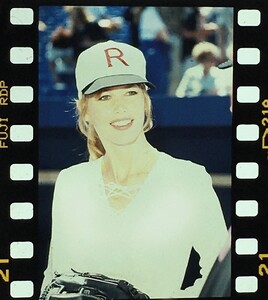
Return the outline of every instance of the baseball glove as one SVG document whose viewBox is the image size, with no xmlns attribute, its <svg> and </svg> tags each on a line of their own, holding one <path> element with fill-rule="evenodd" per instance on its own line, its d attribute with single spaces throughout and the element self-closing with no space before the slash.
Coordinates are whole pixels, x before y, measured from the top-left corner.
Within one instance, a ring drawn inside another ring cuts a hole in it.
<svg viewBox="0 0 268 300">
<path fill-rule="evenodd" d="M 127 299 L 150 299 L 147 295 L 141 292 L 132 285 L 126 281 L 122 280 L 113 279 L 106 276 L 100 274 L 82 273 L 71 270 L 74 272 L 70 274 L 56 274 L 55 277 L 49 285 L 48 285 L 40 296 L 39 300 L 58 300 L 62 299 L 75 300 L 86 300 Z"/>
</svg>

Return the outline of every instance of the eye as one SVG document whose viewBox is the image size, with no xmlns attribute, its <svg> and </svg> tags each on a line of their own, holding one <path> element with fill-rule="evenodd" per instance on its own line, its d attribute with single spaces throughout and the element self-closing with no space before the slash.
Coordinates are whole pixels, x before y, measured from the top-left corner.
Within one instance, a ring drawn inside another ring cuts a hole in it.
<svg viewBox="0 0 268 300">
<path fill-rule="evenodd" d="M 128 91 L 127 91 L 126 95 L 130 96 L 135 95 L 139 94 L 138 93 L 138 91 L 134 90 L 130 90 Z"/>
<path fill-rule="evenodd" d="M 110 99 L 110 95 L 103 95 L 99 97 L 98 100 L 99 101 L 106 101 Z"/>
</svg>

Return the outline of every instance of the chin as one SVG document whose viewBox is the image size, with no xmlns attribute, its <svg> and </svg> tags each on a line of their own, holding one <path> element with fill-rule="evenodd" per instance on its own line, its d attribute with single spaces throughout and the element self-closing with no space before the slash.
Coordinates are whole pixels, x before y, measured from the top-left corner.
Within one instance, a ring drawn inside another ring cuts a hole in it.
<svg viewBox="0 0 268 300">
<path fill-rule="evenodd" d="M 120 146 L 127 146 L 135 144 L 144 134 L 143 128 L 143 124 L 137 128 L 133 127 L 131 129 L 124 131 L 119 131 L 115 132 L 114 130 L 112 131 L 107 132 L 104 134 L 99 134 L 100 139 L 103 143 L 104 147 L 106 144 L 107 146 L 111 145 Z"/>
<path fill-rule="evenodd" d="M 125 134 L 121 134 L 121 136 L 118 136 L 113 139 L 110 138 L 111 143 L 117 146 L 125 146 L 134 145 L 144 133 L 143 134 L 143 130 L 138 133 L 137 132 L 134 134 L 130 132 L 126 132 Z"/>
<path fill-rule="evenodd" d="M 123 146 L 121 147 L 126 146 L 133 145 L 137 142 L 138 138 L 138 137 L 131 139 L 127 138 L 129 139 L 121 139 L 117 141 L 114 141 L 113 144 L 117 146 Z"/>
</svg>

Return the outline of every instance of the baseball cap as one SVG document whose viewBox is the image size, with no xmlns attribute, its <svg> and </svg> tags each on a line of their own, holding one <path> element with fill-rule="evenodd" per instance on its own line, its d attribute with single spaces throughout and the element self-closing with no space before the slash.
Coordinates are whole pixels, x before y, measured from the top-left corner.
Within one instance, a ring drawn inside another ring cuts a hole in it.
<svg viewBox="0 0 268 300">
<path fill-rule="evenodd" d="M 138 49 L 128 44 L 110 40 L 108 41 L 99 43 L 83 51 L 78 57 L 75 72 L 77 89 L 79 98 L 83 94 L 90 94 L 98 91 L 103 88 L 129 84 L 143 83 L 152 89 L 154 85 L 146 79 L 146 62 L 143 53 Z"/>
</svg>

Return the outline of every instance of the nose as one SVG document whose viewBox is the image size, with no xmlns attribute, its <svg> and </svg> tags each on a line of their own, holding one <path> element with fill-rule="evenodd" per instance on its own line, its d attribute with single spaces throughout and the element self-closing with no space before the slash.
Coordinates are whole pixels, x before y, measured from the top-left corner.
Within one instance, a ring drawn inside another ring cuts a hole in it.
<svg viewBox="0 0 268 300">
<path fill-rule="evenodd" d="M 115 113 L 120 113 L 125 112 L 127 111 L 126 102 L 125 100 L 124 102 L 124 99 L 120 97 L 116 97 L 114 100 L 114 109 Z"/>
</svg>

